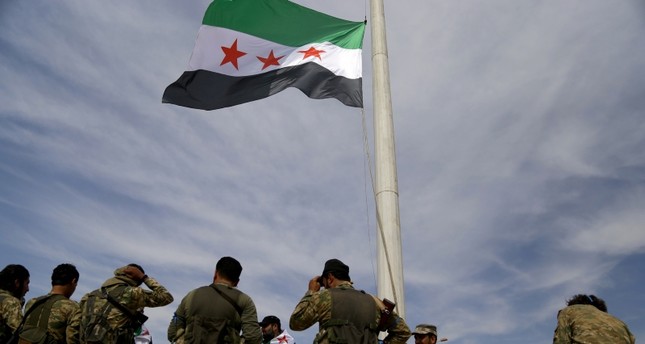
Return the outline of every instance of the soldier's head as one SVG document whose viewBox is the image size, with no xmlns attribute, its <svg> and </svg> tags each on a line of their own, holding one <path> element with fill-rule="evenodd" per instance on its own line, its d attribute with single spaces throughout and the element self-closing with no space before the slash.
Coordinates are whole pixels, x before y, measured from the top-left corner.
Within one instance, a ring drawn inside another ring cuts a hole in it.
<svg viewBox="0 0 645 344">
<path fill-rule="evenodd" d="M 264 318 L 259 324 L 262 330 L 263 337 L 264 341 L 268 341 L 280 335 L 283 331 L 281 328 L 281 323 L 279 318 L 273 315 L 269 315 Z"/>
<path fill-rule="evenodd" d="M 131 263 L 126 266 L 131 267 L 132 267 L 136 268 L 141 271 L 141 273 L 145 275 L 145 272 L 143 268 L 139 264 Z"/>
<path fill-rule="evenodd" d="M 132 263 L 125 266 L 117 268 L 114 272 L 114 276 L 119 279 L 127 283 L 132 286 L 140 286 L 143 282 L 146 277 L 144 269 L 138 264 Z"/>
<path fill-rule="evenodd" d="M 567 306 L 575 305 L 579 304 L 586 305 L 592 305 L 603 312 L 607 312 L 607 307 L 605 301 L 593 295 L 580 294 L 576 294 L 567 301 Z"/>
<path fill-rule="evenodd" d="M 233 286 L 237 286 L 242 271 L 242 267 L 240 263 L 235 258 L 229 257 L 223 257 L 216 263 L 215 279 L 223 279 L 233 284 Z"/>
<path fill-rule="evenodd" d="M 8 264 L 0 273 L 0 289 L 6 290 L 15 297 L 19 299 L 23 298 L 29 290 L 30 276 L 29 271 L 24 266 L 17 264 Z"/>
<path fill-rule="evenodd" d="M 75 266 L 71 264 L 64 263 L 57 266 L 53 271 L 51 278 L 52 287 L 56 287 L 60 288 L 64 295 L 69 298 L 74 292 L 76 288 L 80 275 Z"/>
<path fill-rule="evenodd" d="M 425 324 L 419 324 L 412 333 L 414 336 L 415 344 L 435 344 L 437 341 L 437 329 L 435 325 Z"/>
<path fill-rule="evenodd" d="M 346 281 L 351 282 L 351 279 L 349 275 L 349 267 L 338 259 L 331 259 L 326 262 L 323 271 L 319 279 L 319 284 L 327 288 L 333 287 L 342 282 Z"/>
</svg>

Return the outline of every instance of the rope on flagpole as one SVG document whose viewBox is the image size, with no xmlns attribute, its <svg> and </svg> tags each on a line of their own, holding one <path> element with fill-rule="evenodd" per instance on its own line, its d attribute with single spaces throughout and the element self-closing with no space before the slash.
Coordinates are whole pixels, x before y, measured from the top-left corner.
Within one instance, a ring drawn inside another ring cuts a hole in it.
<svg viewBox="0 0 645 344">
<path fill-rule="evenodd" d="M 361 113 L 363 136 L 363 148 L 365 156 L 364 161 L 364 177 L 369 170 L 370 183 L 371 181 L 372 194 L 374 194 L 374 180 L 368 135 L 367 128 L 365 112 L 364 108 L 361 108 Z M 365 204 L 367 227 L 368 240 L 372 248 L 371 227 L 369 209 L 367 179 L 365 179 L 364 186 Z M 377 280 L 374 263 L 376 259 L 373 255 L 373 253 L 370 249 L 370 254 L 374 284 L 377 285 Z"/>
<path fill-rule="evenodd" d="M 363 147 L 367 161 L 367 162 L 372 190 L 372 194 L 374 199 L 377 224 L 378 231 L 382 238 L 385 238 L 382 225 L 375 188 L 374 175 L 372 167 L 372 163 L 369 146 L 365 112 L 364 108 L 361 108 L 361 114 L 363 134 Z M 394 303 L 398 305 L 398 298 L 394 282 L 394 277 L 392 273 L 393 270 L 391 264 L 389 253 L 387 248 L 387 244 L 385 240 L 380 240 L 383 244 L 383 249 L 385 254 L 385 258 L 389 275 L 390 284 L 391 284 L 394 301 Z M 368 238 L 371 244 L 369 214 L 367 210 L 369 207 L 367 201 L 367 187 L 365 186 L 366 215 L 368 227 Z M 378 284 L 374 271 L 374 259 L 372 259 L 372 270 L 375 284 Z"/>
</svg>

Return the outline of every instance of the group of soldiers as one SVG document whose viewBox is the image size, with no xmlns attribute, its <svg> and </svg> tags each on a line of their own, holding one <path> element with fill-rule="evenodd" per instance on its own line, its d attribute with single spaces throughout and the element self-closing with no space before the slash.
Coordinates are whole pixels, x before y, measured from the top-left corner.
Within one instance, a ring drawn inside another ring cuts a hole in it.
<svg viewBox="0 0 645 344">
<path fill-rule="evenodd" d="M 79 272 L 72 264 L 61 264 L 54 269 L 51 278 L 52 289 L 48 294 L 29 300 L 23 310 L 24 296 L 29 290 L 29 272 L 23 265 L 9 264 L 0 273 L 0 344 L 53 343 L 88 343 L 131 344 L 147 318 L 143 313 L 144 308 L 165 306 L 173 302 L 173 297 L 164 286 L 146 274 L 141 266 L 132 264 L 116 269 L 113 277 L 109 278 L 97 289 L 83 296 L 78 304 L 70 299 L 79 281 Z M 393 310 L 393 306 L 363 291 L 355 289 L 349 275 L 349 267 L 338 259 L 330 259 L 325 263 L 322 273 L 309 279 L 307 292 L 299 301 L 289 319 L 289 329 L 296 331 L 305 330 L 317 323 L 319 330 L 314 340 L 314 344 L 359 343 L 377 343 L 379 334 L 385 332 L 384 344 L 405 344 L 412 335 L 416 344 L 437 344 L 437 327 L 429 324 L 419 324 L 412 333 L 405 321 Z M 279 318 L 271 315 L 258 322 L 257 311 L 252 298 L 237 288 L 243 266 L 233 257 L 223 257 L 217 262 L 212 284 L 192 290 L 182 299 L 168 327 L 167 338 L 171 343 L 295 344 L 293 337 L 283 330 Z M 553 344 L 583 343 L 616 343 L 635 344 L 635 339 L 623 322 L 607 313 L 604 301 L 592 295 L 573 296 L 559 313 Z"/>
<path fill-rule="evenodd" d="M 143 307 L 155 307 L 167 305 L 173 301 L 172 295 L 157 281 L 147 276 L 139 265 L 133 264 L 115 270 L 114 276 L 105 281 L 100 288 L 83 296 L 79 303 L 69 299 L 76 290 L 80 274 L 73 264 L 61 264 L 54 268 L 51 278 L 52 289 L 48 294 L 34 298 L 25 303 L 24 295 L 29 291 L 30 276 L 28 271 L 23 265 L 9 264 L 0 273 L 0 343 L 93 343 L 134 343 L 135 333 L 139 333 L 146 317 L 142 313 Z M 149 290 L 140 287 L 144 282 Z"/>
<path fill-rule="evenodd" d="M 174 301 L 170 292 L 155 279 L 147 275 L 140 265 L 132 264 L 116 269 L 113 276 L 108 279 L 97 289 L 84 295 L 78 303 L 69 299 L 76 289 L 80 275 L 75 265 L 61 264 L 54 269 L 51 278 L 52 289 L 48 294 L 25 301 L 24 297 L 29 290 L 30 274 L 23 265 L 9 264 L 0 273 L 0 344 L 12 342 L 29 343 L 133 343 L 135 335 L 147 318 L 142 311 L 147 307 L 162 307 Z M 257 311 L 252 298 L 237 288 L 243 266 L 233 257 L 223 257 L 217 262 L 212 283 L 189 292 L 181 301 L 168 327 L 168 341 L 175 343 L 224 343 L 267 344 L 276 339 L 281 343 L 291 344 L 294 338 L 281 328 L 280 319 L 271 315 L 258 322 Z M 356 341 L 377 343 L 380 331 L 388 332 L 384 343 L 404 344 L 412 334 L 405 321 L 379 299 L 353 287 L 349 274 L 349 267 L 336 258 L 325 262 L 323 272 L 310 280 L 307 292 L 301 299 L 289 320 L 289 327 L 294 331 L 304 330 L 317 323 L 321 326 L 315 342 L 322 344 L 333 343 L 345 338 L 350 344 Z M 46 333 L 46 341 L 32 332 Z"/>
</svg>

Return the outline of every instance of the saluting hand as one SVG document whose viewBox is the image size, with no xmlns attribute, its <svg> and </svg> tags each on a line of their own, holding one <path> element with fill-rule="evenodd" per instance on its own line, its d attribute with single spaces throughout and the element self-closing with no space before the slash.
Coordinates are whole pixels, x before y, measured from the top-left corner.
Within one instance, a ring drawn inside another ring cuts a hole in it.
<svg viewBox="0 0 645 344">
<path fill-rule="evenodd" d="M 320 276 L 315 276 L 309 281 L 308 290 L 312 292 L 317 292 L 320 290 L 321 286 L 318 282 Z"/>
<path fill-rule="evenodd" d="M 146 276 L 141 270 L 133 266 L 127 266 L 124 270 L 124 274 L 135 281 L 139 281 L 143 282 Z"/>
</svg>

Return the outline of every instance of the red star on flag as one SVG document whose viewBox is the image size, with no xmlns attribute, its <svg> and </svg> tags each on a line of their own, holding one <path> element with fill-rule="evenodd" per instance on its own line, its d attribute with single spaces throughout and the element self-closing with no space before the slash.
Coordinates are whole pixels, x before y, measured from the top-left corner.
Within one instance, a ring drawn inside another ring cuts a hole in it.
<svg viewBox="0 0 645 344">
<path fill-rule="evenodd" d="M 317 57 L 320 61 L 321 60 L 320 53 L 325 53 L 325 51 L 323 50 L 319 50 L 315 49 L 313 46 L 308 49 L 309 50 L 299 51 L 299 53 L 304 53 L 303 60 L 311 56 Z"/>
<path fill-rule="evenodd" d="M 269 55 L 269 56 L 265 58 L 258 56 L 256 57 L 264 64 L 262 68 L 262 70 L 263 70 L 272 65 L 280 66 L 279 65 L 279 60 L 284 57 L 284 55 L 276 58 L 274 54 L 272 49 Z"/>
<path fill-rule="evenodd" d="M 286 336 L 287 335 L 282 335 L 284 336 L 278 337 L 277 338 L 279 344 L 283 343 L 287 343 L 288 344 L 288 340 Z"/>
<path fill-rule="evenodd" d="M 239 58 L 247 54 L 247 53 L 238 50 L 237 47 L 237 38 L 232 45 L 230 46 L 232 47 L 227 47 L 221 46 L 221 48 L 225 55 L 220 65 L 221 66 L 227 63 L 231 63 L 237 70 L 238 68 L 238 58 Z"/>
</svg>

